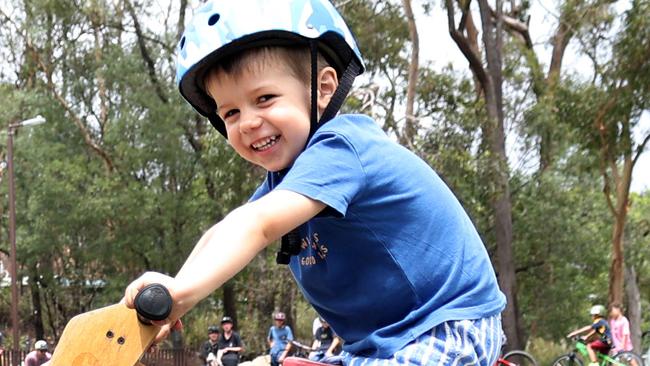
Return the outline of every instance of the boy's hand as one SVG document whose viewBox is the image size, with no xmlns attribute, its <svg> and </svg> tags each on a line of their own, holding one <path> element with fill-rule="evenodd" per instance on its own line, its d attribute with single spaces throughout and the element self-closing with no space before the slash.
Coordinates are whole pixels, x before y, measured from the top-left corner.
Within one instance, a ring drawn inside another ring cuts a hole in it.
<svg viewBox="0 0 650 366">
<path fill-rule="evenodd" d="M 172 300 L 172 310 L 167 319 L 156 321 L 152 321 L 153 324 L 162 327 L 154 340 L 154 344 L 159 342 L 168 337 L 172 330 L 182 330 L 182 325 L 180 318 L 187 310 L 178 299 L 177 290 L 178 286 L 175 279 L 169 276 L 154 272 L 147 272 L 127 286 L 124 297 L 122 300 L 128 308 L 135 308 L 134 300 L 140 290 L 150 284 L 157 283 L 163 285 L 170 293 Z"/>
</svg>

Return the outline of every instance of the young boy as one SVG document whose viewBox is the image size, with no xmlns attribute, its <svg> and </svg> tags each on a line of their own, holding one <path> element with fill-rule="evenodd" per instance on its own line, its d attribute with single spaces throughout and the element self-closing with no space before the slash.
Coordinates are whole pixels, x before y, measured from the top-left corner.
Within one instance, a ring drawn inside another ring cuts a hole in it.
<svg viewBox="0 0 650 366">
<path fill-rule="evenodd" d="M 326 320 L 322 319 L 321 321 L 321 325 L 316 331 L 314 335 L 314 339 L 312 346 L 313 351 L 309 354 L 309 359 L 315 361 L 320 361 L 325 359 L 329 359 L 334 356 L 340 343 L 340 339 L 332 330 Z"/>
<path fill-rule="evenodd" d="M 470 363 L 491 366 L 499 354 L 502 337 L 500 314 L 506 304 L 486 251 L 475 227 L 453 194 L 431 168 L 418 157 L 389 138 L 369 117 L 358 115 L 336 115 L 355 77 L 363 71 L 363 63 L 353 36 L 334 7 L 326 0 L 242 0 L 209 2 L 195 14 L 179 44 L 178 77 L 181 94 L 214 125 L 241 157 L 268 170 L 267 178 L 248 203 L 236 209 L 204 234 L 175 278 L 147 272 L 126 288 L 125 301 L 129 307 L 140 288 L 155 281 L 168 287 L 174 301 L 173 311 L 157 339 L 163 338 L 178 318 L 243 268 L 261 250 L 283 236 L 278 262 L 287 263 L 306 298 L 344 341 L 344 364 L 441 364 Z"/>
<path fill-rule="evenodd" d="M 237 366 L 239 363 L 240 354 L 244 351 L 243 343 L 239 334 L 233 330 L 233 319 L 228 316 L 224 316 L 221 321 L 221 324 L 223 333 L 219 339 L 219 348 L 221 352 L 221 362 L 223 366 Z"/>
<path fill-rule="evenodd" d="M 291 341 L 293 341 L 293 334 L 291 328 L 285 324 L 286 316 L 283 312 L 278 312 L 274 314 L 274 325 L 270 327 L 267 337 L 267 341 L 270 348 L 271 366 L 279 366 L 289 354 L 292 347 Z"/>
<path fill-rule="evenodd" d="M 588 366 L 598 366 L 598 360 L 596 352 L 603 354 L 608 354 L 612 346 L 612 337 L 608 322 L 605 318 L 605 307 L 601 305 L 595 305 L 589 310 L 593 320 L 592 324 L 573 331 L 567 335 L 567 338 L 571 338 L 578 335 L 586 333 L 585 339 L 588 341 L 587 348 L 591 362 Z"/>
<path fill-rule="evenodd" d="M 202 344 L 201 349 L 199 356 L 202 360 L 205 365 L 211 366 L 217 358 L 219 354 L 219 341 L 220 335 L 219 328 L 213 325 L 208 327 L 208 339 Z M 216 361 L 214 364 L 217 365 Z"/>
<path fill-rule="evenodd" d="M 633 349 L 631 338 L 630 328 L 628 319 L 623 314 L 622 305 L 617 303 L 610 304 L 609 323 L 612 335 L 613 346 L 612 351 L 615 354 L 624 351 L 632 351 Z"/>
</svg>

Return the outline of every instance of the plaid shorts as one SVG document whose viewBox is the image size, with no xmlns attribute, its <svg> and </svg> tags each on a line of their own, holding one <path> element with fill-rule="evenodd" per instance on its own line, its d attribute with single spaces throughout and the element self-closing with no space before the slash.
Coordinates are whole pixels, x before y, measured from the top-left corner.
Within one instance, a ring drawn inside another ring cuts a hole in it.
<svg viewBox="0 0 650 366">
<path fill-rule="evenodd" d="M 504 337 L 501 325 L 500 314 L 490 317 L 474 320 L 449 321 L 441 324 L 416 339 L 397 352 L 390 358 L 386 359 L 359 357 L 343 351 L 343 364 L 347 366 L 415 365 L 448 366 L 466 365 L 487 366 L 493 366 L 499 356 Z"/>
</svg>

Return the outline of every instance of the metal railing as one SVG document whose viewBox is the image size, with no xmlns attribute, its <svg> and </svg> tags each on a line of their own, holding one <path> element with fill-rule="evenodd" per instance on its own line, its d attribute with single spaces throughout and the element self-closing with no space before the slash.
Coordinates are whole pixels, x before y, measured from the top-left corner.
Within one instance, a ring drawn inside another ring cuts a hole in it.
<svg viewBox="0 0 650 366">
<path fill-rule="evenodd" d="M 150 353 L 145 353 L 140 360 L 141 363 L 147 366 L 200 366 L 201 362 L 195 350 L 187 348 L 174 350 L 168 349 L 160 349 Z M 12 350 L 7 349 L 5 350 L 0 350 L 0 366 L 14 366 L 13 360 L 18 361 L 14 364 L 21 365 L 28 352 L 22 351 L 13 352 Z"/>
<path fill-rule="evenodd" d="M 27 354 L 27 352 L 22 351 L 18 351 L 14 352 L 13 350 L 7 349 L 0 349 L 0 366 L 7 366 L 20 365 L 23 361 Z M 13 362 L 15 359 L 16 363 Z"/>
<path fill-rule="evenodd" d="M 147 366 L 197 366 L 202 365 L 201 361 L 197 355 L 197 352 L 193 349 L 184 348 L 186 349 L 160 349 L 153 352 L 144 354 L 140 361 L 143 364 Z"/>
</svg>

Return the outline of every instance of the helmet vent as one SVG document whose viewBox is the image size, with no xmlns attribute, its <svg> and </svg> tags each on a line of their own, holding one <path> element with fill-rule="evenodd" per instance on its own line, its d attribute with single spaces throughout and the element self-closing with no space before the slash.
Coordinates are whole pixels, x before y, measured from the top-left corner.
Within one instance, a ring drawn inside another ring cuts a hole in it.
<svg viewBox="0 0 650 366">
<path fill-rule="evenodd" d="M 208 20 L 208 25 L 212 26 L 217 23 L 220 18 L 220 15 L 218 13 L 214 13 Z"/>
<path fill-rule="evenodd" d="M 183 36 L 180 41 L 180 49 L 183 49 L 185 44 L 186 38 L 187 37 Z"/>
</svg>

